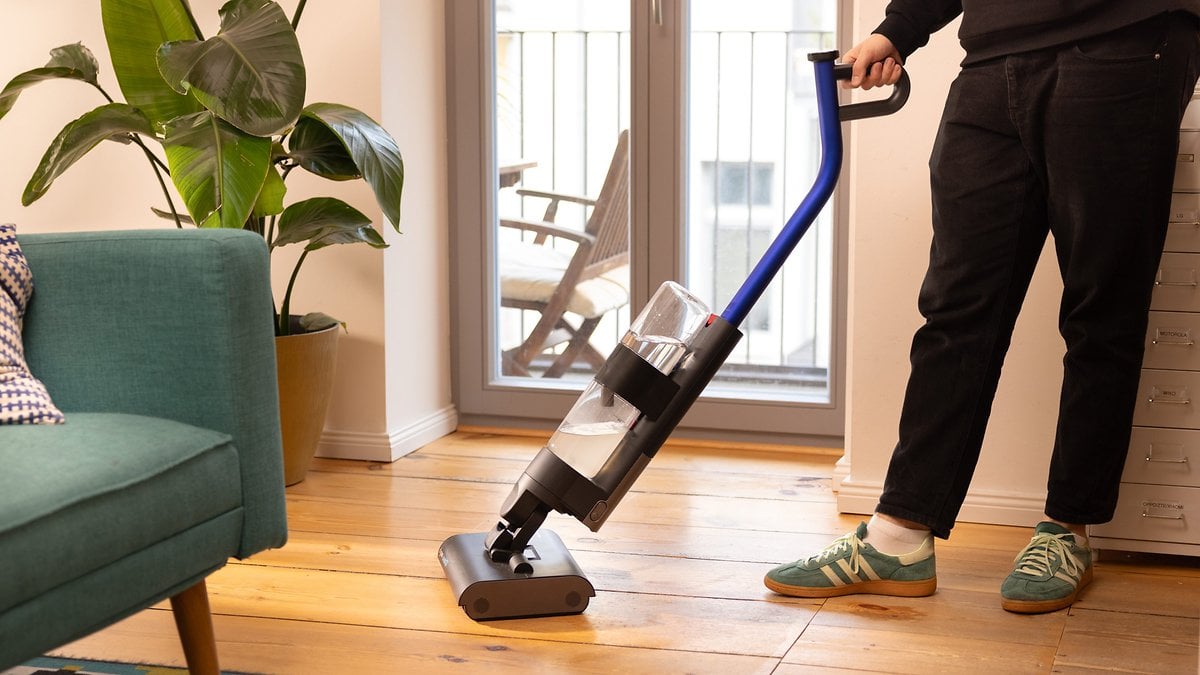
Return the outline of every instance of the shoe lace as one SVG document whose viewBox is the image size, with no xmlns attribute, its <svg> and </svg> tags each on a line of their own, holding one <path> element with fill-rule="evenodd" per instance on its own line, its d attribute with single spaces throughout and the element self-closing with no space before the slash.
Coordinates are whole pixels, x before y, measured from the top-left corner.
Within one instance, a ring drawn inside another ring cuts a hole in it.
<svg viewBox="0 0 1200 675">
<path fill-rule="evenodd" d="M 1029 544 L 1013 559 L 1016 566 L 1015 571 L 1033 576 L 1053 576 L 1055 562 L 1061 562 L 1066 574 L 1077 579 L 1084 567 L 1065 540 L 1070 534 L 1039 533 L 1033 536 Z"/>
<path fill-rule="evenodd" d="M 852 573 L 857 574 L 860 569 L 860 559 L 863 542 L 855 532 L 850 532 L 835 540 L 828 546 L 820 552 L 806 560 L 806 564 L 810 566 L 820 566 L 828 563 L 837 558 L 842 557 L 845 552 L 849 551 L 849 563 Z"/>
</svg>

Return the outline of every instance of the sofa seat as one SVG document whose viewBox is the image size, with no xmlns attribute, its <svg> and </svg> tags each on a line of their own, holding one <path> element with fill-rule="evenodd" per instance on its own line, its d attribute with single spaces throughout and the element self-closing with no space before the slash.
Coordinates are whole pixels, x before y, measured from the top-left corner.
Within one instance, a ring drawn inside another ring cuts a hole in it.
<svg viewBox="0 0 1200 675">
<path fill-rule="evenodd" d="M 219 566 L 238 549 L 243 523 L 241 481 L 238 454 L 229 435 L 165 419 L 126 414 L 74 412 L 62 426 L 17 426 L 4 429 L 5 442 L 0 445 L 0 491 L 4 504 L 0 518 L 0 613 L 13 611 L 35 624 L 47 610 L 69 612 L 87 609 L 78 605 L 105 604 L 105 598 L 77 599 L 55 609 L 45 602 L 76 583 L 105 578 L 106 568 L 132 565 L 138 573 L 113 574 L 114 585 L 140 585 L 160 570 L 176 567 L 185 559 L 199 578 Z M 205 558 L 194 557 L 201 550 L 220 551 Z M 108 586 L 116 598 L 129 591 Z"/>
</svg>

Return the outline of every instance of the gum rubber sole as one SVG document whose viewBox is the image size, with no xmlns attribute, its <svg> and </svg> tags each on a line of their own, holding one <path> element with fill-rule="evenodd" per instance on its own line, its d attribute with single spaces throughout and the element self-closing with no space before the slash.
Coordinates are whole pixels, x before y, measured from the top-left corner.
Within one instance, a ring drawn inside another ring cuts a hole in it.
<svg viewBox="0 0 1200 675">
<path fill-rule="evenodd" d="M 1092 568 L 1088 567 L 1081 576 L 1079 583 L 1071 594 L 1062 598 L 1042 600 L 1022 600 L 1001 598 L 1001 605 L 1003 609 L 1013 613 L 1028 614 L 1036 614 L 1052 612 L 1066 608 L 1072 605 L 1086 586 L 1092 581 L 1093 575 Z"/>
<path fill-rule="evenodd" d="M 937 585 L 936 577 L 931 579 L 915 581 L 870 580 L 857 582 L 835 587 L 820 587 L 794 586 L 775 581 L 769 577 L 764 577 L 764 583 L 768 589 L 780 594 L 793 597 L 816 598 L 836 597 L 853 594 L 871 594 L 901 597 L 923 597 L 931 595 L 935 592 Z"/>
</svg>

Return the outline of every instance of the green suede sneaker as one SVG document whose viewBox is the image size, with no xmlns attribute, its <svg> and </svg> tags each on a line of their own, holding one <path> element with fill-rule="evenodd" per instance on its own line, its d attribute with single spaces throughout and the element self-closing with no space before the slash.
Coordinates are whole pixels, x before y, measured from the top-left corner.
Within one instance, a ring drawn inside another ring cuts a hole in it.
<svg viewBox="0 0 1200 675">
<path fill-rule="evenodd" d="M 1092 580 L 1092 553 L 1090 548 L 1077 542 L 1076 538 L 1069 530 L 1051 522 L 1042 522 L 1036 526 L 1035 533 L 1030 542 L 1015 559 L 1013 570 L 1001 586 L 1002 608 L 1011 612 L 1032 614 L 1055 611 L 1070 606 L 1084 587 Z"/>
<path fill-rule="evenodd" d="M 909 597 L 929 596 L 936 591 L 935 560 L 932 539 L 927 540 L 917 551 L 899 556 L 885 555 L 861 540 L 867 535 L 867 523 L 861 523 L 856 530 L 841 537 L 815 556 L 777 567 L 766 573 L 764 584 L 773 592 L 796 597 L 821 598 L 861 593 Z"/>
</svg>

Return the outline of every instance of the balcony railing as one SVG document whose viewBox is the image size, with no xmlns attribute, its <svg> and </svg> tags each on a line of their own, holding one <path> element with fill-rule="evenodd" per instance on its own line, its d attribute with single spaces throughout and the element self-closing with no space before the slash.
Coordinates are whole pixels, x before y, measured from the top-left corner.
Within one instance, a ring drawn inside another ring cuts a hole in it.
<svg viewBox="0 0 1200 675">
<path fill-rule="evenodd" d="M 689 58 L 688 153 L 688 219 L 686 235 L 687 286 L 720 311 L 813 182 L 819 153 L 808 52 L 830 48 L 833 34 L 819 31 L 712 31 L 691 33 Z M 629 125 L 629 33 L 612 31 L 505 31 L 497 34 L 497 152 L 500 159 L 523 158 L 538 164 L 524 173 L 523 182 L 528 187 L 594 195 L 603 181 L 617 133 Z M 717 378 L 717 385 L 735 389 L 759 389 L 786 386 L 791 393 L 820 396 L 826 389 L 829 369 L 833 287 L 832 220 L 823 214 L 742 328 L 746 336 Z M 630 319 L 627 310 L 608 317 L 592 341 L 601 352 L 608 352 L 626 328 Z M 500 213 L 539 216 L 544 205 L 502 190 L 497 207 Z M 531 321 L 516 311 L 502 317 L 501 340 L 507 347 L 519 340 Z M 582 226 L 588 214 L 585 210 L 562 208 L 558 222 Z"/>
</svg>

